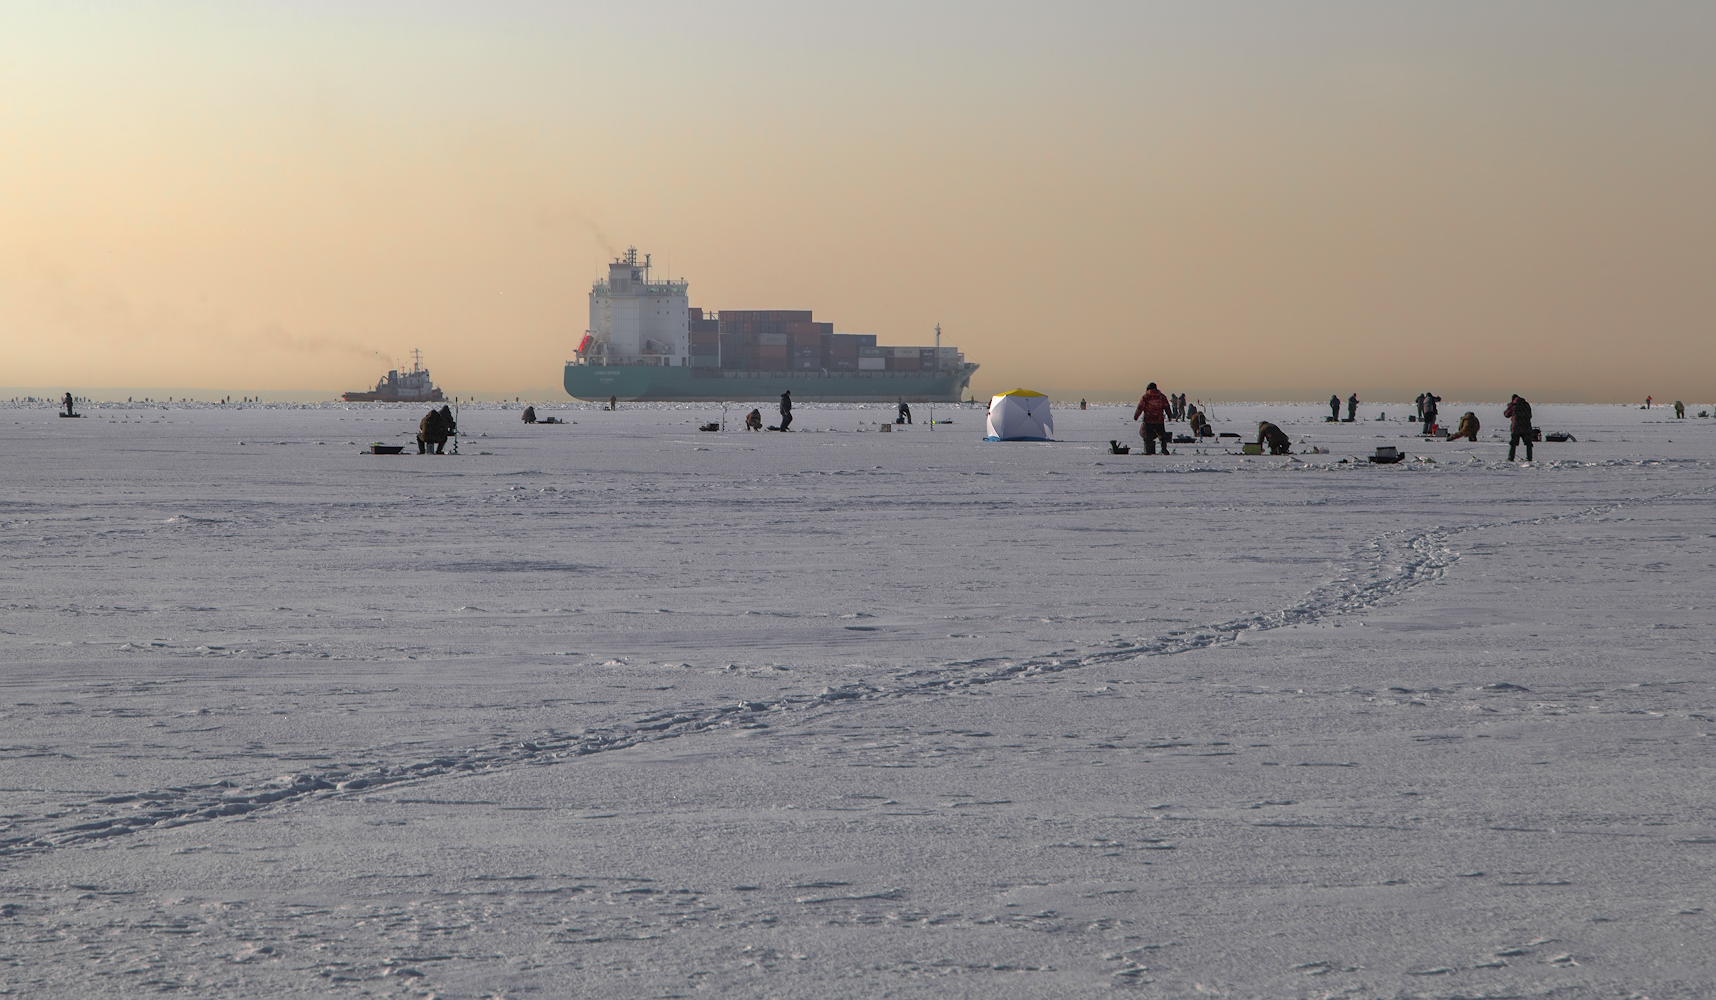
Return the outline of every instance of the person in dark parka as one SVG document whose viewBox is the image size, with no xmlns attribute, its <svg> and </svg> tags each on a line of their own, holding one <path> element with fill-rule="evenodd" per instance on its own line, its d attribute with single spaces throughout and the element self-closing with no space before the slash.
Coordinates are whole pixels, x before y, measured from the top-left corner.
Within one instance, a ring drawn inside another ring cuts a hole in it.
<svg viewBox="0 0 1716 1000">
<path fill-rule="evenodd" d="M 1277 425 L 1267 421 L 1261 421 L 1259 425 L 1259 430 L 1257 444 L 1261 446 L 1267 445 L 1270 455 L 1286 455 L 1290 453 L 1290 439 Z"/>
<path fill-rule="evenodd" d="M 779 410 L 781 417 L 779 428 L 783 432 L 788 430 L 792 421 L 792 403 L 790 389 L 782 393 L 780 399 Z"/>
<path fill-rule="evenodd" d="M 449 437 L 456 433 L 456 426 L 450 407 L 444 406 L 439 410 L 432 410 L 421 419 L 417 441 L 420 454 L 432 452 L 436 454 L 445 454 L 445 444 Z"/>
<path fill-rule="evenodd" d="M 1530 404 L 1515 393 L 1503 414 L 1511 419 L 1510 430 L 1510 443 L 1507 461 L 1514 461 L 1517 445 L 1523 441 L 1526 451 L 1526 461 L 1532 461 L 1534 430 L 1532 424 L 1532 412 Z"/>
<path fill-rule="evenodd" d="M 527 406 L 524 411 L 522 418 L 523 422 L 527 424 L 533 424 L 537 423 L 537 416 L 533 406 Z"/>
<path fill-rule="evenodd" d="M 1338 395 L 1332 394 L 1329 401 L 1331 409 L 1331 414 L 1329 419 L 1331 422 L 1339 420 L 1340 400 Z"/>
</svg>

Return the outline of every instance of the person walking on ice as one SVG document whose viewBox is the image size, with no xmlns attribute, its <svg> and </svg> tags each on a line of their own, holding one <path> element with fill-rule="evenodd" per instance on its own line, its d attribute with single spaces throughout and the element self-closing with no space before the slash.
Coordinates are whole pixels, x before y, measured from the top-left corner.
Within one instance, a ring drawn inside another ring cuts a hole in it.
<svg viewBox="0 0 1716 1000">
<path fill-rule="evenodd" d="M 1136 407 L 1133 419 L 1137 420 L 1142 416 L 1141 432 L 1146 455 L 1156 454 L 1155 444 L 1159 438 L 1162 443 L 1162 455 L 1169 455 L 1168 445 L 1171 439 L 1166 429 L 1166 415 L 1169 403 L 1167 396 L 1160 392 L 1156 383 L 1150 382 Z"/>
<path fill-rule="evenodd" d="M 1532 413 L 1530 404 L 1519 395 L 1514 394 L 1503 415 L 1511 418 L 1508 461 L 1515 461 L 1516 447 L 1522 440 L 1525 445 L 1527 462 L 1532 461 L 1533 441 Z"/>
</svg>

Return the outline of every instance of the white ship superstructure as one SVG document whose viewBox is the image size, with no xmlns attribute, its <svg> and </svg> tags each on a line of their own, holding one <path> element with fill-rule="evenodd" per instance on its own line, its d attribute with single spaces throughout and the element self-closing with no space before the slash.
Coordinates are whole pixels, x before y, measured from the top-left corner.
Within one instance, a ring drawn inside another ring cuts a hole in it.
<svg viewBox="0 0 1716 1000">
<path fill-rule="evenodd" d="M 687 283 L 682 280 L 651 281 L 649 255 L 644 255 L 641 263 L 636 248 L 629 248 L 624 256 L 610 263 L 607 281 L 594 283 L 589 296 L 590 317 L 586 340 L 578 352 L 601 365 L 626 365 L 689 366 L 688 305 Z"/>
</svg>

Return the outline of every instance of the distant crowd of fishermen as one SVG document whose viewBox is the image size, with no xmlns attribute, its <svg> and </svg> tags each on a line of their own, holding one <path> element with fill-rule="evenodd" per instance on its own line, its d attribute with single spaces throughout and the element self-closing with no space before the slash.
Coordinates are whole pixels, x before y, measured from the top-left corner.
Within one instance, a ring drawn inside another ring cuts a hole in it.
<svg viewBox="0 0 1716 1000">
<path fill-rule="evenodd" d="M 1132 419 L 1139 422 L 1145 455 L 1156 455 L 1159 442 L 1163 456 L 1170 454 L 1168 446 L 1176 440 L 1167 429 L 1168 421 L 1187 420 L 1190 434 L 1179 439 L 1179 443 L 1192 443 L 1215 434 L 1200 406 L 1186 403 L 1186 394 L 1171 395 L 1162 393 L 1155 382 L 1150 382 L 1136 407 Z M 1523 443 L 1527 461 L 1532 461 L 1533 441 L 1541 439 L 1541 432 L 1533 426 L 1531 404 L 1515 393 L 1502 415 L 1510 421 L 1509 461 L 1515 461 L 1518 446 Z M 1291 454 L 1291 439 L 1279 426 L 1269 421 L 1259 421 L 1255 444 L 1260 452 L 1266 447 L 1271 455 Z M 1440 397 L 1427 391 L 1416 398 L 1416 422 L 1422 423 L 1422 433 L 1427 436 L 1437 433 Z M 1346 401 L 1346 417 L 1341 418 L 1342 401 L 1337 394 L 1330 397 L 1328 422 L 1355 423 L 1359 399 L 1354 392 Z M 1475 413 L 1467 410 L 1461 417 L 1458 426 L 1447 439 L 1476 441 L 1481 424 Z M 1675 403 L 1676 417 L 1684 417 L 1684 407 L 1680 402 Z"/>
<path fill-rule="evenodd" d="M 1170 443 L 1194 443 L 1217 435 L 1200 403 L 1189 403 L 1186 394 L 1165 394 L 1151 381 L 1136 406 L 1132 419 L 1139 422 L 1145 455 L 1169 454 Z M 1510 423 L 1508 461 L 1515 461 L 1518 447 L 1523 443 L 1527 462 L 1532 460 L 1534 441 L 1542 440 L 1541 432 L 1533 426 L 1531 404 L 1515 393 L 1502 414 Z M 419 453 L 445 454 L 445 443 L 458 433 L 452 409 L 446 405 L 423 416 L 416 439 Z M 1291 454 L 1291 438 L 1274 422 L 1260 420 L 1255 444 L 1260 454 L 1265 447 L 1271 455 Z M 1416 418 L 1426 436 L 1437 434 L 1440 396 L 1427 391 L 1415 398 Z M 1342 401 L 1337 394 L 1330 397 L 1328 422 L 1354 423 L 1360 400 L 1355 392 L 1345 400 L 1346 416 L 1341 416 Z M 1482 425 L 1474 412 L 1466 411 L 1447 440 L 1476 440 Z M 781 394 L 778 408 L 781 423 L 766 428 L 773 431 L 788 431 L 794 416 L 790 389 Z M 902 396 L 897 403 L 896 424 L 911 424 L 911 409 Z M 522 419 L 527 424 L 564 422 L 552 417 L 538 419 L 534 406 L 526 406 Z M 760 408 L 746 414 L 746 430 L 764 430 Z M 1188 423 L 1188 434 L 1177 438 L 1166 429 L 1169 421 Z M 68 392 L 62 401 L 67 415 L 75 415 L 72 396 Z M 1684 404 L 1677 400 L 1673 405 L 1676 418 L 1685 418 Z M 611 396 L 605 409 L 617 410 L 618 399 Z M 1652 400 L 1647 396 L 1644 408 L 1649 408 Z"/>
</svg>

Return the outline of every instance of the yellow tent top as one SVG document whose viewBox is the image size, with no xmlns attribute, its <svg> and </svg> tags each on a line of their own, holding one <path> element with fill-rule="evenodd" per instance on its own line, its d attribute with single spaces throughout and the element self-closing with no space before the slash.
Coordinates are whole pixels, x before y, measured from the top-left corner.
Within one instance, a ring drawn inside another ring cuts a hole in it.
<svg viewBox="0 0 1716 1000">
<path fill-rule="evenodd" d="M 1017 388 L 1013 390 L 1005 393 L 997 394 L 999 396 L 1040 397 L 1044 397 L 1045 394 L 1022 388 Z"/>
</svg>

